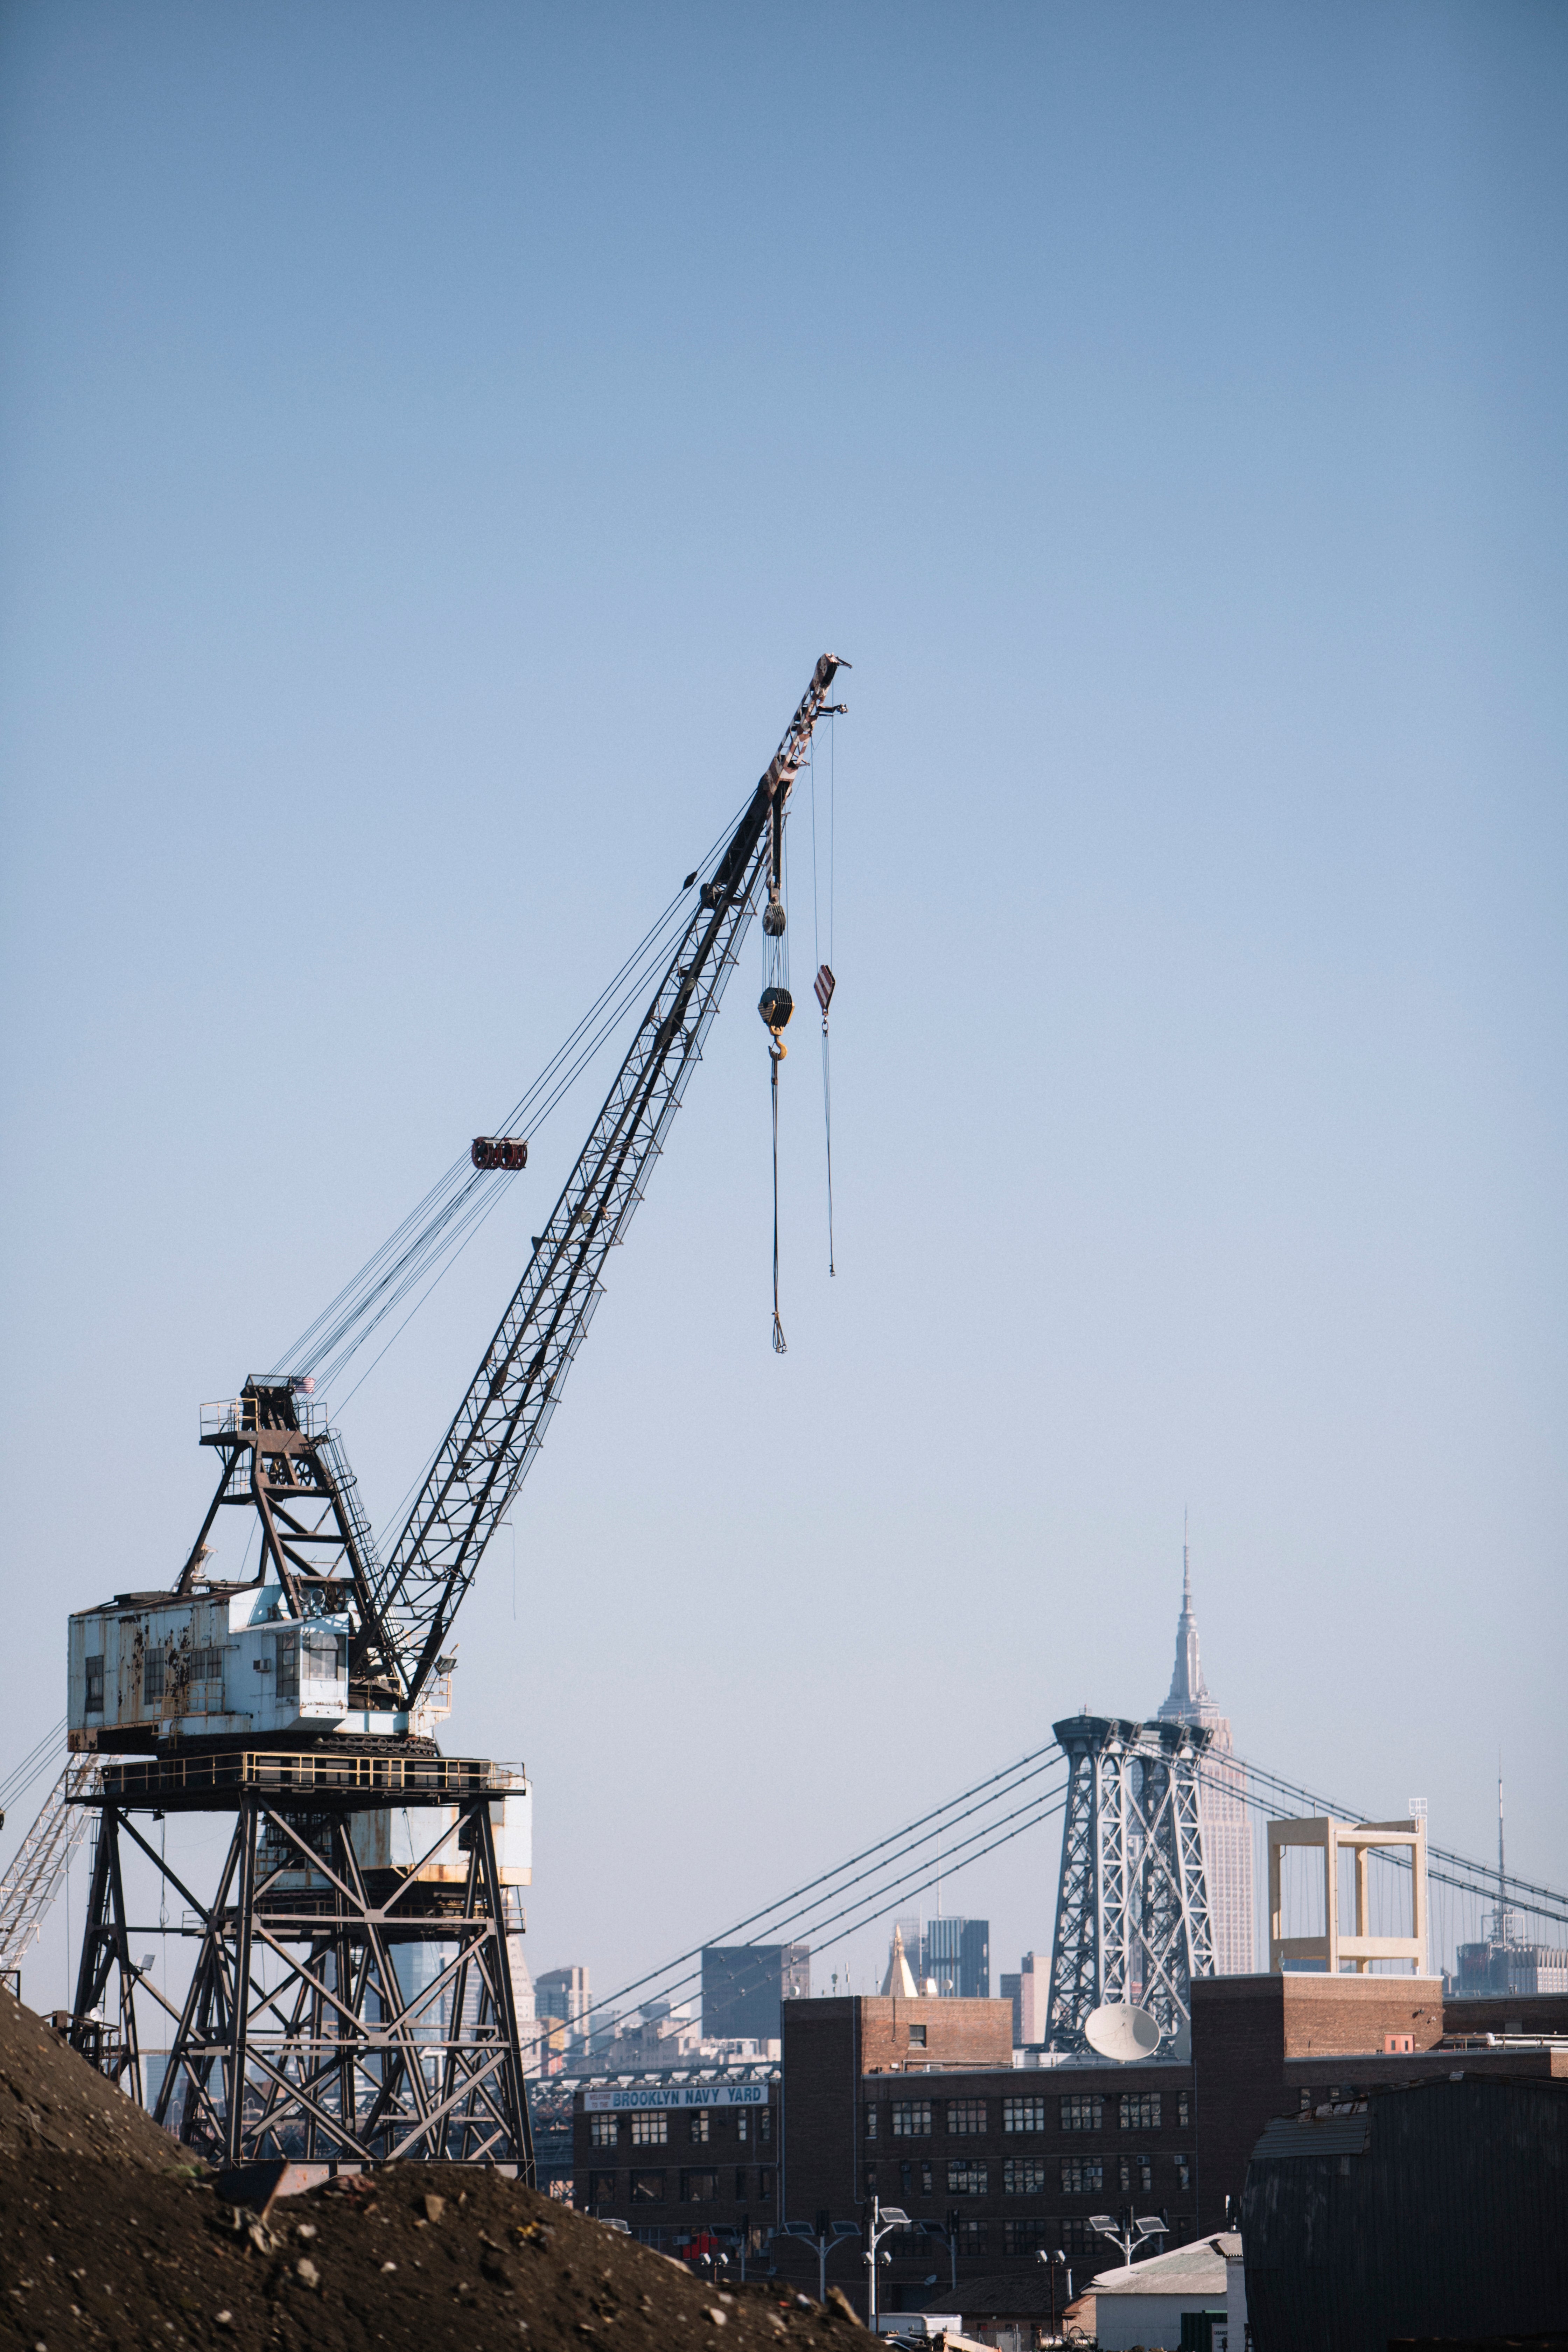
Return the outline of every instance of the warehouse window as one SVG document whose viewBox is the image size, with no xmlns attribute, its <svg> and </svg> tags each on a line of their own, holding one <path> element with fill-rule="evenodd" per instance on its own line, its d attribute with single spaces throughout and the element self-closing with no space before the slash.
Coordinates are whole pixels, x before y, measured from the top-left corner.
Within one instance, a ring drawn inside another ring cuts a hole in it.
<svg viewBox="0 0 1568 2352">
<path fill-rule="evenodd" d="M 102 1713 L 104 1706 L 104 1659 L 101 1654 L 95 1656 L 88 1656 L 85 1661 L 86 1679 L 86 1712 L 90 1713 Z"/>
<path fill-rule="evenodd" d="M 634 2171 L 631 2176 L 631 2202 L 636 2203 L 661 2203 L 665 2201 L 665 2176 L 662 2170 L 650 2171 Z"/>
<path fill-rule="evenodd" d="M 921 2192 L 922 2196 L 929 2197 L 934 2193 L 934 2169 L 931 2161 L 923 2161 L 921 2166 Z"/>
<path fill-rule="evenodd" d="M 1054 2225 L 1062 2251 L 1069 2254 L 1099 2254 L 1104 2256 L 1106 2242 L 1088 2221 L 1077 2219 L 1066 2219 Z"/>
<path fill-rule="evenodd" d="M 735 2173 L 735 2183 L 734 2193 L 736 2203 L 744 2203 L 748 2194 L 748 2173 L 744 2167 L 737 2167 Z"/>
<path fill-rule="evenodd" d="M 668 2140 L 668 2117 L 664 2112 L 635 2113 L 631 2118 L 631 2141 L 634 2146 L 665 2145 Z"/>
<path fill-rule="evenodd" d="M 1044 2192 L 1047 2183 L 1047 2162 L 1042 2157 L 1023 2158 L 1009 2158 L 1005 2161 L 1003 2186 L 1005 2194 L 1036 2194 Z"/>
<path fill-rule="evenodd" d="M 712 2202 L 718 2198 L 718 2175 L 715 2169 L 693 2169 L 683 2172 L 681 2187 L 682 2202 Z"/>
<path fill-rule="evenodd" d="M 878 2136 L 878 2108 L 874 2102 L 867 2102 L 864 2110 L 864 2137 L 868 2140 L 874 2140 Z"/>
<path fill-rule="evenodd" d="M 925 2048 L 927 2044 L 927 2028 L 923 2023 L 909 2027 L 909 2040 L 910 2047 Z"/>
<path fill-rule="evenodd" d="M 764 2202 L 771 2201 L 774 2196 L 775 2185 L 775 2177 L 772 2168 L 761 2168 L 758 2174 L 758 2198 Z"/>
<path fill-rule="evenodd" d="M 743 2143 L 749 2138 L 749 2116 L 744 2109 L 738 2111 L 736 2117 L 736 2137 Z"/>
<path fill-rule="evenodd" d="M 1060 2184 L 1063 2194 L 1100 2193 L 1103 2187 L 1103 2166 L 1100 2160 L 1062 2158 L 1060 2161 Z"/>
<path fill-rule="evenodd" d="M 931 2137 L 932 2104 L 929 2101 L 895 2101 L 891 2106 L 891 2131 L 893 2137 Z"/>
<path fill-rule="evenodd" d="M 1179 2153 L 1174 2158 L 1178 2187 L 1183 2190 L 1190 2189 L 1192 2181 L 1192 2163 L 1190 2156 Z"/>
<path fill-rule="evenodd" d="M 1007 2220 L 1004 2224 L 1004 2252 L 1009 2255 L 1031 2254 L 1044 2250 L 1048 2246 L 1053 2225 L 1040 2218 Z"/>
<path fill-rule="evenodd" d="M 592 2146 L 598 2148 L 616 2147 L 618 2138 L 618 2117 L 613 2114 L 593 2116 L 590 2120 L 590 2137 Z"/>
<path fill-rule="evenodd" d="M 1040 2133 L 1046 2129 L 1046 2099 L 1042 2096 L 1008 2097 L 1003 2101 L 1003 2128 L 1005 2133 Z"/>
<path fill-rule="evenodd" d="M 1184 2089 L 1179 2092 L 1177 2101 L 1177 2124 L 1184 2128 L 1191 2126 L 1189 2093 Z"/>
<path fill-rule="evenodd" d="M 616 2174 L 612 2170 L 592 2171 L 589 2176 L 589 2205 L 595 2209 L 615 2202 Z"/>
<path fill-rule="evenodd" d="M 950 2134 L 983 2134 L 986 2126 L 986 2102 L 983 2099 L 966 2098 L 948 2101 L 947 2105 L 947 2129 Z"/>
<path fill-rule="evenodd" d="M 1157 2091 L 1120 2095 L 1120 2129 L 1143 2131 L 1160 2128 L 1162 2116 L 1162 2098 Z"/>
<path fill-rule="evenodd" d="M 691 2112 L 689 2117 L 689 2137 L 692 2143 L 706 2144 L 710 2139 L 710 2114 L 707 2108 Z"/>
<path fill-rule="evenodd" d="M 1103 2099 L 1098 2095 L 1078 2094 L 1062 2096 L 1060 2100 L 1060 2126 L 1063 2131 L 1098 2131 L 1102 2127 Z"/>
<path fill-rule="evenodd" d="M 965 2220 L 959 2223 L 959 2253 L 972 2258 L 985 2252 L 987 2244 L 987 2223 L 984 2221 Z"/>
<path fill-rule="evenodd" d="M 947 2192 L 951 2195 L 984 2195 L 988 2193 L 988 2166 L 984 2161 L 970 2158 L 949 2159 L 947 2166 Z"/>
<path fill-rule="evenodd" d="M 1123 2192 L 1128 2192 L 1136 2188 L 1147 2193 L 1152 2190 L 1152 2160 L 1148 2155 L 1122 2156 L 1119 2161 L 1119 2186 Z"/>
<path fill-rule="evenodd" d="M 761 2143 L 764 2146 L 771 2145 L 773 2137 L 773 2112 L 771 2107 L 764 2107 L 758 2111 L 759 2130 L 758 2137 Z"/>
</svg>

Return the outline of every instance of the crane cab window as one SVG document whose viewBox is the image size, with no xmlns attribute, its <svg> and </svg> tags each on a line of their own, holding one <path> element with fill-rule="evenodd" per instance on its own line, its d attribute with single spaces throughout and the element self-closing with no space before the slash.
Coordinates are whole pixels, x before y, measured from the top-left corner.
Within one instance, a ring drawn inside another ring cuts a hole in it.
<svg viewBox="0 0 1568 2352">
<path fill-rule="evenodd" d="M 347 1678 L 347 1636 L 326 1628 L 307 1626 L 300 1634 L 302 1678 L 308 1682 L 338 1682 Z"/>
<path fill-rule="evenodd" d="M 276 1635 L 276 1696 L 279 1702 L 298 1698 L 300 1681 L 300 1657 L 299 1636 L 296 1632 Z"/>
<path fill-rule="evenodd" d="M 102 1654 L 85 1658 L 86 1689 L 85 1701 L 86 1712 L 89 1714 L 102 1714 L 104 1706 L 104 1659 Z"/>
</svg>

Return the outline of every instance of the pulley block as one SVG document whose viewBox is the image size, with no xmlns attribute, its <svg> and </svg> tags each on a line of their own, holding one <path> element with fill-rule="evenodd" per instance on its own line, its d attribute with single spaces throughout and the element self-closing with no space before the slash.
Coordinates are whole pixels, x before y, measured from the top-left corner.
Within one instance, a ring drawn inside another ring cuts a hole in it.
<svg viewBox="0 0 1568 2352">
<path fill-rule="evenodd" d="M 793 998 L 788 989 L 778 983 L 771 983 L 763 990 L 758 1007 L 760 1016 L 767 1028 L 777 1036 L 787 1024 L 793 1014 Z"/>
<path fill-rule="evenodd" d="M 472 1161 L 476 1169 L 518 1171 L 527 1167 L 528 1145 L 526 1139 L 509 1137 L 479 1137 L 473 1139 L 471 1150 Z"/>
</svg>

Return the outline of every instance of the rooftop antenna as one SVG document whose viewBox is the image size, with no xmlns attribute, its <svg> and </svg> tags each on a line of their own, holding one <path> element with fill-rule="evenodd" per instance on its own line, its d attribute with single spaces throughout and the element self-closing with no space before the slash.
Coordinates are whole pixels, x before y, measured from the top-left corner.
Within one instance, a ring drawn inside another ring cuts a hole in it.
<svg viewBox="0 0 1568 2352">
<path fill-rule="evenodd" d="M 1497 1940 L 1504 1944 L 1511 1940 L 1511 1922 L 1506 1910 L 1506 1891 L 1502 1752 L 1500 1746 L 1498 1785 L 1498 1905 Z"/>
</svg>

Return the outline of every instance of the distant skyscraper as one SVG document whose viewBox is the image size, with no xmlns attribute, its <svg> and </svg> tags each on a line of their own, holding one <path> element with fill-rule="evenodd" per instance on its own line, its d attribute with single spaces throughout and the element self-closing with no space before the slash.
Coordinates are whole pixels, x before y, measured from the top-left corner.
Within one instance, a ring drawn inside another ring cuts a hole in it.
<svg viewBox="0 0 1568 2352">
<path fill-rule="evenodd" d="M 990 1998 L 989 1921 L 959 1917 L 947 1917 L 925 1922 L 921 1942 L 920 1979 L 933 1981 L 939 1997 Z"/>
<path fill-rule="evenodd" d="M 1158 1718 L 1205 1727 L 1214 1734 L 1200 1783 L 1200 1820 L 1214 1941 L 1215 1970 L 1221 1975 L 1254 1972 L 1253 1840 L 1246 1802 L 1246 1768 L 1232 1759 L 1231 1727 L 1208 1693 L 1201 1669 L 1198 1634 L 1193 1612 L 1188 1547 L 1184 1539 L 1183 1603 L 1177 1629 L 1174 1668 L 1170 1692 L 1158 1711 Z"/>
<path fill-rule="evenodd" d="M 704 1948 L 701 1954 L 702 2032 L 705 2039 L 778 2040 L 782 2032 L 781 2009 L 784 2000 L 810 1997 L 810 1948 L 803 1943 Z"/>
<path fill-rule="evenodd" d="M 1018 1974 L 1002 1974 L 999 1979 L 999 1997 L 1012 2003 L 1015 2047 L 1043 2043 L 1046 2039 L 1049 1974 L 1049 1963 L 1031 1952 L 1024 1955 Z"/>
<path fill-rule="evenodd" d="M 574 2038 L 584 2032 L 592 2004 L 588 1968 L 569 1966 L 541 1973 L 532 1989 L 533 1998 L 530 2014 L 541 2019 L 552 2019 L 567 2028 L 570 2035 Z"/>
</svg>

